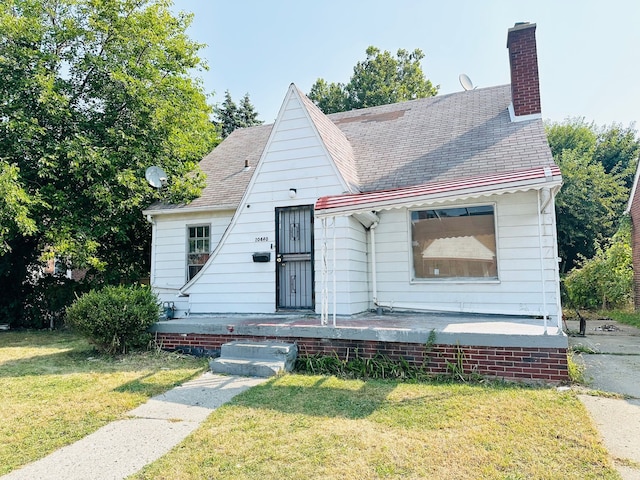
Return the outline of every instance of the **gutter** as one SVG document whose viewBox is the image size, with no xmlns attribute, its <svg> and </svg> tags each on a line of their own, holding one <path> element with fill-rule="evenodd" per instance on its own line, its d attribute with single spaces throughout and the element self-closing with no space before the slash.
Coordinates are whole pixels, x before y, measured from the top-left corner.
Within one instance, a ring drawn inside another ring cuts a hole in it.
<svg viewBox="0 0 640 480">
<path fill-rule="evenodd" d="M 187 213 L 212 212 L 223 211 L 234 211 L 238 209 L 238 204 L 226 204 L 228 205 L 208 206 L 176 206 L 173 208 L 167 208 L 157 209 L 149 208 L 142 211 L 143 214 L 148 216 L 151 215 L 155 216 L 162 215 L 177 215 Z"/>
</svg>

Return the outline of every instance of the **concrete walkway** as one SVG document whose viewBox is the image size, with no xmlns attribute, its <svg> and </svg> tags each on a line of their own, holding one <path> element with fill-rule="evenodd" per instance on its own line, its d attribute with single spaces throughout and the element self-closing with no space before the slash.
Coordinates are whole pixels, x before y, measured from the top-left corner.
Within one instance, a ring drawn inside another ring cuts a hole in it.
<svg viewBox="0 0 640 480">
<path fill-rule="evenodd" d="M 570 337 L 569 342 L 571 346 L 577 346 L 593 352 L 576 355 L 575 359 L 585 367 L 585 376 L 591 388 L 599 391 L 618 394 L 619 398 L 609 398 L 605 396 L 579 395 L 600 433 L 604 444 L 610 453 L 616 468 L 624 480 L 640 480 L 640 330 L 609 320 L 587 321 L 586 335 L 582 337 Z M 578 322 L 567 324 L 571 331 L 579 330 Z"/>
<path fill-rule="evenodd" d="M 167 452 L 200 426 L 211 412 L 241 392 L 268 379 L 215 375 L 208 372 L 197 378 L 152 399 L 128 413 L 128 418 L 110 423 L 94 433 L 43 458 L 1 477 L 2 480 L 119 480 L 135 473 Z"/>
</svg>

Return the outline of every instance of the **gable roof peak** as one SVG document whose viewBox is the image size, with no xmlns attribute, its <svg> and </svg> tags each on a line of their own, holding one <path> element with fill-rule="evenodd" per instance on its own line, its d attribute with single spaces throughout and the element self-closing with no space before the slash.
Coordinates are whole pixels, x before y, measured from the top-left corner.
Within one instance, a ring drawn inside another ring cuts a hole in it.
<svg viewBox="0 0 640 480">
<path fill-rule="evenodd" d="M 326 149 L 344 180 L 348 188 L 349 192 L 358 192 L 360 183 L 353 148 L 349 140 L 343 131 L 325 114 L 293 83 L 290 86 L 290 91 L 299 98 L 301 105 L 307 112 Z"/>
</svg>

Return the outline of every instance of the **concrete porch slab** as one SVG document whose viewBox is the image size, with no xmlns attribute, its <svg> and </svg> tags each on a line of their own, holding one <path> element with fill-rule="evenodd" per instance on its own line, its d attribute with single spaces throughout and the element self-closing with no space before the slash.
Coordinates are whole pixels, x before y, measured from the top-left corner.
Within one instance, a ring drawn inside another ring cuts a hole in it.
<svg viewBox="0 0 640 480">
<path fill-rule="evenodd" d="M 403 313 L 397 312 L 380 314 L 372 312 L 346 317 L 337 317 L 334 325 L 331 316 L 327 325 L 322 325 L 320 315 L 293 314 L 247 315 L 234 314 L 194 315 L 185 318 L 157 322 L 151 331 L 159 333 L 274 337 L 316 338 L 411 343 L 427 343 L 433 331 L 436 335 L 435 342 L 439 344 L 501 347 L 568 348 L 567 337 L 559 327 L 548 322 L 545 329 L 545 321 L 537 318 L 509 316 L 437 313 Z"/>
</svg>

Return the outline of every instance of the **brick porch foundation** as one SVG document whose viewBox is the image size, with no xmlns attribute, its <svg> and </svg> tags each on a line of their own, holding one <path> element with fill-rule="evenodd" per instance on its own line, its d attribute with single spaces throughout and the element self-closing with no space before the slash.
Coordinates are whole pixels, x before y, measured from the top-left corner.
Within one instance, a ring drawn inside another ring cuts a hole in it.
<svg viewBox="0 0 640 480">
<path fill-rule="evenodd" d="M 253 341 L 263 341 L 267 340 L 298 344 L 299 355 L 336 354 L 340 358 L 353 357 L 356 353 L 363 358 L 370 358 L 378 354 L 386 356 L 393 360 L 403 359 L 413 366 L 425 366 L 427 371 L 435 375 L 447 373 L 447 364 L 456 364 L 461 357 L 465 373 L 476 373 L 483 376 L 515 381 L 529 382 L 559 383 L 569 380 L 566 348 L 487 346 L 475 346 L 435 344 L 428 346 L 423 343 L 410 343 L 347 339 L 308 338 L 279 336 L 253 336 L 239 335 L 166 333 L 156 332 L 156 341 L 164 350 L 179 350 L 200 355 L 217 356 L 223 343 L 236 340 Z"/>
</svg>

